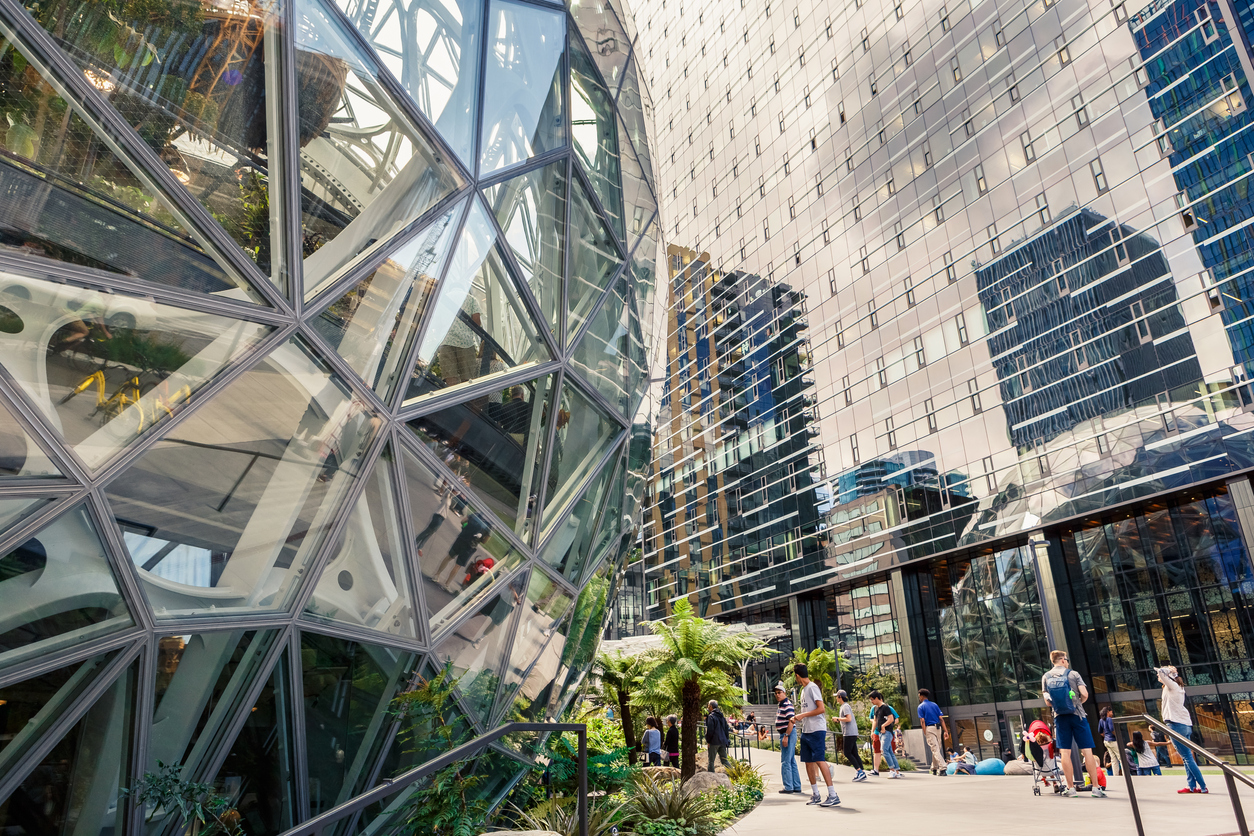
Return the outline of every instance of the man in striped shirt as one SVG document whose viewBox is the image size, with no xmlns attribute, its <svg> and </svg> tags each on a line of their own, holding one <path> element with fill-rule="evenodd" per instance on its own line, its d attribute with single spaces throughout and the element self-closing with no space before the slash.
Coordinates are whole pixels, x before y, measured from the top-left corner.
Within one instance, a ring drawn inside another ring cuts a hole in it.
<svg viewBox="0 0 1254 836">
<path fill-rule="evenodd" d="M 781 680 L 775 687 L 774 694 L 777 701 L 776 728 L 781 740 L 781 765 L 784 788 L 779 791 L 783 794 L 800 794 L 802 790 L 796 758 L 797 731 L 794 720 L 795 709 L 793 704 L 787 697 L 784 685 Z"/>
</svg>

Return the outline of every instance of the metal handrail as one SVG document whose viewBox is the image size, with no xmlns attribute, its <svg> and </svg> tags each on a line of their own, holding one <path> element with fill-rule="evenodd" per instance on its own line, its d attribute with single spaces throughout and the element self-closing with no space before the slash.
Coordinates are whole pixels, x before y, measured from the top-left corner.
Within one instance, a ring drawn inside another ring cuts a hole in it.
<svg viewBox="0 0 1254 836">
<path fill-rule="evenodd" d="M 587 732 L 585 723 L 520 723 L 516 722 L 504 725 L 471 740 L 428 762 L 403 773 L 326 811 L 285 832 L 280 836 L 319 836 L 330 827 L 382 800 L 445 768 L 474 755 L 489 744 L 509 734 L 520 732 L 576 732 L 578 740 L 578 812 L 580 825 L 579 836 L 588 836 Z"/>
<path fill-rule="evenodd" d="M 1226 761 L 1175 731 L 1159 720 L 1144 714 L 1111 718 L 1117 727 L 1116 735 L 1121 758 L 1126 747 L 1123 726 L 1128 723 L 1143 722 L 1163 733 L 1170 739 L 1186 747 L 1196 755 L 1203 757 L 1219 768 L 1224 775 L 1230 799 L 1241 836 L 1251 836 L 1239 797 L 1236 782 L 1239 781 L 1254 789 L 1254 780 L 1234 768 Z M 1131 771 L 1125 764 L 1122 770 L 1124 775 L 1139 836 L 1144 836 L 1144 830 L 1133 786 Z"/>
</svg>

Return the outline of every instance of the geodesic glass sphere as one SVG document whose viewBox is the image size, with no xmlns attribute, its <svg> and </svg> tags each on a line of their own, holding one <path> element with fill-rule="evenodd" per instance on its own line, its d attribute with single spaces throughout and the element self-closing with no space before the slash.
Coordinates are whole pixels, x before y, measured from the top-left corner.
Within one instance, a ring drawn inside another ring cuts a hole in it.
<svg viewBox="0 0 1254 836">
<path fill-rule="evenodd" d="M 68 0 L 0 4 L 0 633 L 0 828 L 18 834 L 90 828 L 119 834 L 174 825 L 164 808 L 127 803 L 119 792 L 162 763 L 230 798 L 250 836 L 279 833 L 430 757 L 405 745 L 392 707 L 395 697 L 447 667 L 457 681 L 450 722 L 470 736 L 508 721 L 556 719 L 588 670 L 638 517 L 649 433 L 630 431 L 643 396 L 659 233 L 648 137 L 650 104 L 631 50 L 636 30 L 622 7 L 505 0 Z M 522 776 L 531 746 L 513 740 L 482 754 L 480 794 L 496 800 Z"/>
</svg>

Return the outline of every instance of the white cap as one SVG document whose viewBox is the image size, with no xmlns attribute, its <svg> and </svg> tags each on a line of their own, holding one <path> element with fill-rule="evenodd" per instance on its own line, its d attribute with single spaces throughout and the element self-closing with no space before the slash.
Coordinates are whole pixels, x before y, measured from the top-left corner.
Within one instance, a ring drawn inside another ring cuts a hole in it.
<svg viewBox="0 0 1254 836">
<path fill-rule="evenodd" d="M 774 689 L 776 691 L 786 691 L 783 681 L 778 681 Z"/>
</svg>

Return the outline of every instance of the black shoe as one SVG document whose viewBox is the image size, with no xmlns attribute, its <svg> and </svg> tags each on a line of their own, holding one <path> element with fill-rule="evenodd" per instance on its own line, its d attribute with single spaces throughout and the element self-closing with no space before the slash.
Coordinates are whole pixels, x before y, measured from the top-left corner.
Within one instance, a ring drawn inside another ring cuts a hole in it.
<svg viewBox="0 0 1254 836">
<path fill-rule="evenodd" d="M 795 790 L 783 789 L 778 792 L 781 794 L 796 794 L 800 793 L 800 790 Z"/>
</svg>

